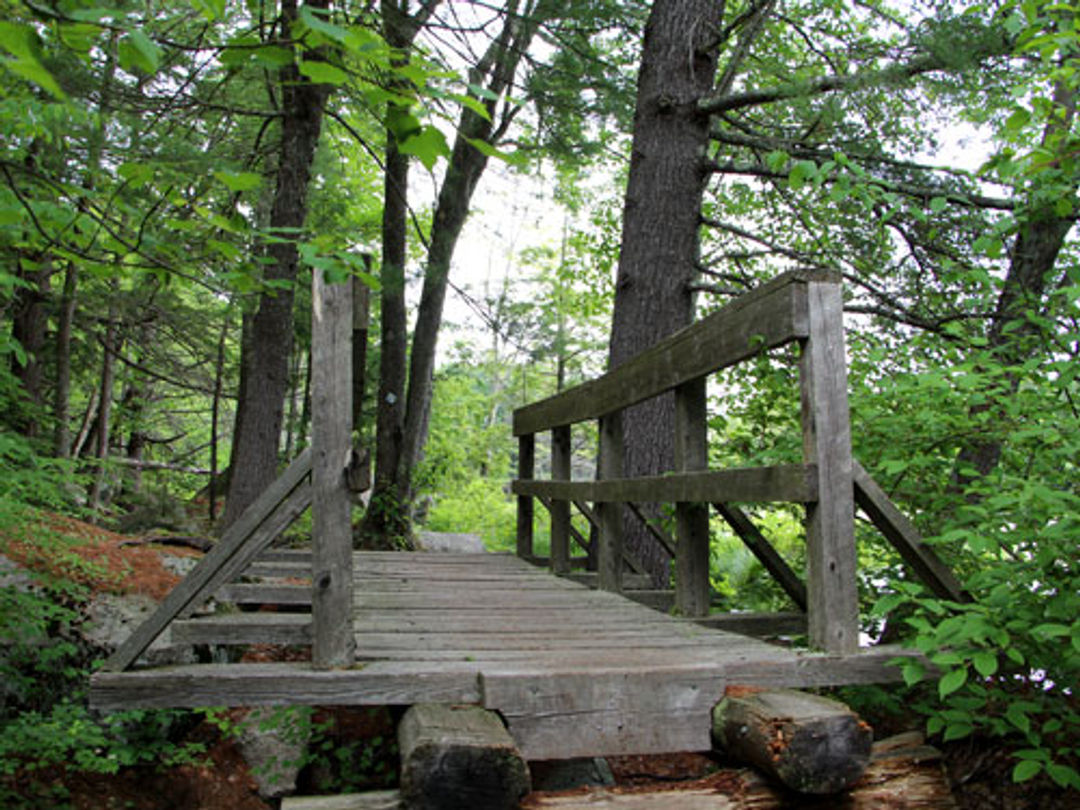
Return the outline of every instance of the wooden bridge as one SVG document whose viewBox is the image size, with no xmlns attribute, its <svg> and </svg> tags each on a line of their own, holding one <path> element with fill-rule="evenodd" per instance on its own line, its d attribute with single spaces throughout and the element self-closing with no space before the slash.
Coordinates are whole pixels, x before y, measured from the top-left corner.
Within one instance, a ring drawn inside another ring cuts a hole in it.
<svg viewBox="0 0 1080 810">
<path fill-rule="evenodd" d="M 313 443 L 238 521 L 94 677 L 90 700 L 100 708 L 273 704 L 404 705 L 427 702 L 479 704 L 500 712 L 525 756 L 536 759 L 709 748 L 709 712 L 728 686 L 820 686 L 893 680 L 897 650 L 859 649 L 854 520 L 856 502 L 923 580 L 943 597 L 965 598 L 957 582 L 851 456 L 839 283 L 831 277 L 795 272 L 782 276 L 601 378 L 515 412 L 514 431 L 519 436 L 518 555 L 352 552 L 346 465 L 349 440 L 349 289 L 315 283 Z M 705 378 L 719 369 L 792 341 L 800 343 L 804 463 L 738 470 L 706 470 Z M 793 600 L 794 614 L 709 616 L 709 505 L 716 507 Z M 677 537 L 664 539 L 676 554 L 675 616 L 638 604 L 659 596 L 634 592 L 633 564 L 621 545 L 622 511 L 654 500 L 675 503 Z M 622 478 L 620 413 L 635 402 L 675 391 L 677 471 L 663 477 Z M 188 644 L 310 644 L 312 662 L 138 667 L 139 656 L 164 632 Z M 737 505 L 742 502 L 804 503 L 807 515 L 807 576 L 804 584 Z M 600 460 L 597 481 L 570 481 L 569 426 L 590 419 L 600 422 Z M 576 506 L 598 526 L 598 571 L 573 574 L 571 507 Z M 314 512 L 311 551 L 274 550 L 271 542 L 310 504 Z M 535 499 L 551 512 L 551 551 L 546 570 L 537 566 L 532 543 Z M 760 629 L 807 631 L 813 651 L 780 647 L 749 636 Z M 551 480 L 535 480 L 536 433 L 552 431 Z M 275 605 L 277 610 L 196 616 L 210 598 L 242 605 Z"/>
</svg>

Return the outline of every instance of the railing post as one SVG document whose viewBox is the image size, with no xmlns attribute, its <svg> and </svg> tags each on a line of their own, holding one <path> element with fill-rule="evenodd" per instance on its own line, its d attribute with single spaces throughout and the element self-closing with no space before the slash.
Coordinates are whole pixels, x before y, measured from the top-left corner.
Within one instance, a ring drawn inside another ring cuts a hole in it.
<svg viewBox="0 0 1080 810">
<path fill-rule="evenodd" d="M 707 503 L 676 503 L 677 542 L 676 549 L 676 608 L 681 615 L 688 617 L 699 617 L 708 615 L 710 604 L 710 557 L 709 508 Z M 707 436 L 706 379 L 702 377 L 679 386 L 675 393 L 675 464 L 677 472 L 687 472 L 707 469 Z"/>
<path fill-rule="evenodd" d="M 809 337 L 803 341 L 800 365 L 804 461 L 817 467 L 818 501 L 807 505 L 807 581 L 809 636 L 811 645 L 836 654 L 852 653 L 858 650 L 858 610 L 854 524 L 853 470 L 842 320 L 842 292 L 838 282 L 811 282 L 807 284 Z"/>
<path fill-rule="evenodd" d="M 533 536 L 534 514 L 534 502 L 532 497 L 527 495 L 518 495 L 517 500 L 516 555 L 521 558 L 532 558 L 534 554 Z M 535 472 L 535 434 L 529 434 L 519 435 L 518 470 L 518 480 L 530 480 L 534 478 Z"/>
<path fill-rule="evenodd" d="M 569 573 L 570 568 L 570 501 L 552 498 L 550 510 L 551 527 L 550 538 L 550 569 L 557 574 Z M 571 477 L 571 425 L 564 425 L 552 429 L 551 463 L 552 469 L 552 481 L 569 481 Z"/>
<path fill-rule="evenodd" d="M 597 557 L 598 587 L 602 590 L 622 592 L 623 546 L 622 523 L 623 505 L 617 502 L 601 502 L 596 504 L 596 511 L 599 524 L 599 545 Z M 624 449 L 621 413 L 617 411 L 599 419 L 599 460 L 597 474 L 598 479 L 621 478 L 624 474 L 623 469 Z"/>
<path fill-rule="evenodd" d="M 313 271 L 312 363 L 312 512 L 313 558 L 312 577 L 313 667 L 323 669 L 351 666 L 355 644 L 352 623 L 353 582 L 352 575 L 351 499 L 346 480 L 346 469 L 351 449 L 352 412 L 351 347 L 352 311 L 352 291 L 348 283 L 327 284 L 320 270 Z"/>
</svg>

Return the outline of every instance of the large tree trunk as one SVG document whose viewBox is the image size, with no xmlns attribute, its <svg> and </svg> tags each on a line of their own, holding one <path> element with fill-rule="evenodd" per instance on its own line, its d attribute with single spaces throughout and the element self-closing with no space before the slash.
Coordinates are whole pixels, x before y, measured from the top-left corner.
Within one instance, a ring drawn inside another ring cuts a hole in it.
<svg viewBox="0 0 1080 810">
<path fill-rule="evenodd" d="M 295 63 L 281 69 L 282 129 L 276 189 L 270 219 L 270 230 L 287 236 L 268 245 L 267 251 L 272 260 L 266 270 L 264 281 L 285 283 L 263 293 L 251 323 L 251 341 L 244 347 L 251 352 L 245 363 L 245 378 L 237 408 L 230 481 L 224 521 L 228 527 L 276 477 L 278 452 L 288 381 L 288 361 L 292 351 L 294 289 L 299 259 L 294 234 L 304 225 L 307 211 L 307 190 L 329 89 L 324 85 L 316 85 L 301 76 Z M 285 39 L 298 10 L 295 0 L 285 0 L 282 4 L 283 34 Z M 323 8 L 325 3 L 310 3 Z"/>
<path fill-rule="evenodd" d="M 693 320 L 692 284 L 698 273 L 700 207 L 706 178 L 705 160 L 709 137 L 709 118 L 697 110 L 697 101 L 710 93 L 716 71 L 716 53 L 707 46 L 714 39 L 724 5 L 707 0 L 655 0 L 646 28 L 638 84 L 632 152 L 625 206 L 608 366 L 616 367 Z M 674 400 L 667 395 L 628 410 L 623 417 L 626 476 L 662 473 L 673 468 Z M 641 525 L 629 518 L 625 525 L 625 547 L 644 564 L 658 585 L 666 583 L 670 559 L 665 551 Z"/>
<path fill-rule="evenodd" d="M 38 434 L 40 425 L 44 368 L 42 355 L 46 345 L 47 309 L 50 281 L 53 269 L 50 263 L 35 256 L 35 262 L 40 264 L 35 269 L 24 271 L 20 266 L 19 275 L 27 285 L 17 292 L 12 319 L 12 337 L 19 342 L 25 353 L 25 363 L 13 358 L 12 365 L 13 374 L 20 382 L 28 401 L 19 414 L 19 429 L 25 436 L 32 437 Z"/>
</svg>

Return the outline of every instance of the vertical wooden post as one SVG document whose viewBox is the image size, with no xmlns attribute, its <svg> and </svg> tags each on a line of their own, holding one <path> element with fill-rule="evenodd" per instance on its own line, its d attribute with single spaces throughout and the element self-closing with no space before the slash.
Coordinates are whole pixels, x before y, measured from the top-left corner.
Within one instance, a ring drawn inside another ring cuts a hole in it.
<svg viewBox="0 0 1080 810">
<path fill-rule="evenodd" d="M 352 625 L 353 581 L 352 577 L 351 500 L 346 481 L 346 468 L 351 448 L 352 394 L 351 368 L 352 290 L 348 283 L 326 284 L 322 271 L 314 270 L 313 275 L 312 357 L 312 457 L 313 565 L 312 570 L 313 666 L 319 670 L 352 665 L 355 642 Z"/>
<path fill-rule="evenodd" d="M 534 502 L 532 496 L 518 495 L 517 501 L 516 553 L 519 558 L 531 558 L 534 554 L 533 540 Z M 518 480 L 530 480 L 534 478 L 535 472 L 535 434 L 527 434 L 519 436 L 518 469 Z"/>
<path fill-rule="evenodd" d="M 834 282 L 808 282 L 807 287 L 809 337 L 803 342 L 800 364 L 804 461 L 817 466 L 818 502 L 807 505 L 807 577 L 809 638 L 811 645 L 832 653 L 852 653 L 858 650 L 858 606 L 856 584 L 856 553 L 854 537 L 854 509 L 853 470 L 842 319 L 842 293 L 840 285 Z"/>
<path fill-rule="evenodd" d="M 570 569 L 570 501 L 552 498 L 550 510 L 551 525 L 550 542 L 550 568 L 556 574 L 567 574 Z M 552 481 L 569 481 L 571 477 L 571 425 L 558 426 L 552 430 L 552 447 L 551 451 Z"/>
<path fill-rule="evenodd" d="M 601 502 L 596 504 L 596 511 L 599 524 L 599 545 L 597 559 L 598 587 L 603 590 L 618 592 L 622 591 L 623 543 L 622 526 L 623 504 L 616 502 Z M 621 411 L 599 418 L 599 460 L 597 474 L 597 479 L 623 478 L 624 448 Z"/>
<path fill-rule="evenodd" d="M 710 604 L 710 559 L 709 512 L 707 503 L 677 503 L 676 509 L 677 538 L 676 557 L 676 608 L 682 616 L 699 617 L 708 615 Z M 706 378 L 700 378 L 684 384 L 676 389 L 675 452 L 675 465 L 678 473 L 707 469 L 707 453 Z"/>
</svg>

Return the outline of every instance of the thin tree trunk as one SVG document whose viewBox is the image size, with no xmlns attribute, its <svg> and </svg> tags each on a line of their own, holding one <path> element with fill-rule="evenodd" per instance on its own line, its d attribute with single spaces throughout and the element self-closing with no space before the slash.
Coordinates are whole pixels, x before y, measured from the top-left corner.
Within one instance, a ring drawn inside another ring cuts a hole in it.
<svg viewBox="0 0 1080 810">
<path fill-rule="evenodd" d="M 43 262 L 39 256 L 34 259 L 40 266 L 24 272 L 20 266 L 19 274 L 27 284 L 25 288 L 18 290 L 12 318 L 12 336 L 21 346 L 25 353 L 25 364 L 14 358 L 12 362 L 12 373 L 20 382 L 28 401 L 25 411 L 20 414 L 20 432 L 29 437 L 38 436 L 40 425 L 44 369 L 42 357 L 46 344 L 47 313 L 46 307 L 53 268 L 50 262 Z"/>
<path fill-rule="evenodd" d="M 80 428 L 72 445 L 71 458 L 80 458 L 84 448 L 93 431 L 96 420 L 100 394 L 100 387 L 95 387 L 91 392 L 81 421 Z"/>
<path fill-rule="evenodd" d="M 286 237 L 272 242 L 266 249 L 272 260 L 266 271 L 265 282 L 284 282 L 261 295 L 259 306 L 251 320 L 250 362 L 237 413 L 229 491 L 224 520 L 225 527 L 231 524 L 276 477 L 285 395 L 288 389 L 288 363 L 293 343 L 293 287 L 298 273 L 298 253 L 294 234 L 304 225 L 307 211 L 307 190 L 329 89 L 302 78 L 295 63 L 281 69 L 282 129 L 276 189 L 270 219 L 270 230 Z M 282 32 L 286 41 L 297 12 L 296 0 L 284 0 L 282 7 Z M 326 8 L 326 3 L 312 3 L 313 7 Z"/>
<path fill-rule="evenodd" d="M 208 483 L 209 519 L 212 523 L 217 520 L 218 452 L 220 415 L 223 390 L 225 358 L 232 306 L 231 301 L 224 314 L 216 351 L 214 387 L 211 416 L 210 457 L 210 477 Z"/>
<path fill-rule="evenodd" d="M 69 261 L 66 266 L 60 306 L 56 343 L 56 386 L 54 392 L 54 455 L 58 458 L 69 458 L 72 453 L 72 441 L 70 419 L 71 351 L 72 330 L 77 299 L 78 272 L 75 263 Z"/>
<path fill-rule="evenodd" d="M 699 254 L 698 228 L 706 175 L 705 160 L 709 137 L 709 118 L 697 110 L 697 101 L 710 93 L 716 72 L 716 53 L 708 47 L 719 26 L 724 5 L 710 0 L 655 0 L 646 26 L 638 85 L 630 169 L 626 196 L 609 355 L 609 368 L 614 368 L 691 322 L 693 313 L 692 284 L 696 277 Z M 625 476 L 663 473 L 673 468 L 674 400 L 669 394 L 625 411 L 622 422 L 625 439 Z M 658 585 L 667 583 L 670 557 L 645 528 L 628 516 L 625 525 L 625 548 L 641 560 Z"/>
<path fill-rule="evenodd" d="M 117 286 L 114 281 L 111 287 L 110 302 L 103 344 L 102 370 L 100 384 L 99 404 L 96 422 L 96 449 L 95 456 L 97 463 L 88 498 L 88 506 L 92 513 L 101 509 L 107 471 L 106 464 L 109 454 L 111 433 L 112 397 L 115 374 L 115 354 L 118 350 L 118 328 L 119 310 L 117 302 Z"/>
</svg>

